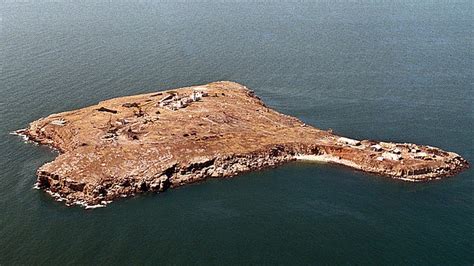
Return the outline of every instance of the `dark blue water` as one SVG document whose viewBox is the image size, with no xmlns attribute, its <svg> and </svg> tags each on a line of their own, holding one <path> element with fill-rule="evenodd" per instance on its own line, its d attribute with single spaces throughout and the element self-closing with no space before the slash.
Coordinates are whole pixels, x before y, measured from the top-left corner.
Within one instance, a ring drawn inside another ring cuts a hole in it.
<svg viewBox="0 0 474 266">
<path fill-rule="evenodd" d="M 24 143 L 8 133 L 40 117 L 93 104 L 104 99 L 220 80 L 233 80 L 249 86 L 273 108 L 300 118 L 309 124 L 347 136 L 428 144 L 459 153 L 473 163 L 473 99 L 473 3 L 469 1 L 220 1 L 81 1 L 16 1 L 0 1 L 0 264 L 260 264 L 406 264 L 471 265 L 474 261 L 474 173 L 471 169 L 451 179 L 419 184 L 406 183 L 360 173 L 344 168 L 302 162 L 224 180 L 213 180 L 154 195 L 150 194 L 115 202 L 108 207 L 91 211 L 66 207 L 33 187 L 36 169 L 45 162 L 53 160 L 56 154 L 48 149 Z"/>
</svg>

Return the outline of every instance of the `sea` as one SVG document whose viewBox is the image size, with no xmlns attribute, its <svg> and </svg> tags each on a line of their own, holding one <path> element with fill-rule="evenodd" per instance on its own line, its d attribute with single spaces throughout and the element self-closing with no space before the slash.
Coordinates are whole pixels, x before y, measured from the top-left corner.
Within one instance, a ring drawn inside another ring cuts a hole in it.
<svg viewBox="0 0 474 266">
<path fill-rule="evenodd" d="M 58 156 L 52 149 L 27 143 L 10 133 L 50 114 L 85 107 L 113 97 L 152 92 L 222 80 L 236 81 L 254 90 L 270 107 L 303 120 L 307 124 L 348 137 L 425 144 L 456 152 L 474 164 L 473 142 L 474 102 L 473 2 L 469 0 L 293 0 L 69 0 L 0 0 L 0 265 L 143 265 L 472 265 L 474 261 L 474 173 L 472 169 L 450 178 L 424 183 L 410 183 L 372 175 L 333 165 L 300 162 L 226 179 L 214 179 L 157 194 L 146 194 L 116 201 L 104 208 L 89 210 L 55 201 L 43 191 L 34 189 L 36 168 Z"/>
</svg>

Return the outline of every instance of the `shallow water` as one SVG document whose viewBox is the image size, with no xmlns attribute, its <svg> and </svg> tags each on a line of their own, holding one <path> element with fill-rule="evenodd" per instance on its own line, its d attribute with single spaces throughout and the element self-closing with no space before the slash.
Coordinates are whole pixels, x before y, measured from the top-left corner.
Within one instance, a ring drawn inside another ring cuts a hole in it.
<svg viewBox="0 0 474 266">
<path fill-rule="evenodd" d="M 237 81 L 253 89 L 271 108 L 300 118 L 309 124 L 347 136 L 428 144 L 459 153 L 473 163 L 473 85 L 472 5 L 470 1 L 242 1 L 213 1 L 175 2 L 142 1 L 78 2 L 61 1 L 17 2 L 5 1 L 0 4 L 0 225 L 0 264 L 49 264 L 76 263 L 142 264 L 431 264 L 471 265 L 474 261 L 473 169 L 452 178 L 428 183 L 412 184 L 364 174 L 346 168 L 310 163 L 297 163 L 223 180 L 212 180 L 155 195 L 149 194 L 115 202 L 107 207 L 91 211 L 66 207 L 33 187 L 36 169 L 57 155 L 46 148 L 23 143 L 20 138 L 7 134 L 13 130 L 26 127 L 27 123 L 49 114 L 87 106 L 109 98 L 223 80 Z"/>
</svg>

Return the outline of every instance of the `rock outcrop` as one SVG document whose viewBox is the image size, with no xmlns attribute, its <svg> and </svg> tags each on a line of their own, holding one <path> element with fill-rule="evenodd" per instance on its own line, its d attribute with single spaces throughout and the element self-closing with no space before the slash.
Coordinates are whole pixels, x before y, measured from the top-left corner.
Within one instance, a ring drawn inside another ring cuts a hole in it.
<svg viewBox="0 0 474 266">
<path fill-rule="evenodd" d="M 63 113 L 54 114 L 31 123 L 28 128 L 17 131 L 32 141 L 59 149 L 60 154 L 55 160 L 42 166 L 38 171 L 38 186 L 69 205 L 79 204 L 88 207 L 102 206 L 119 197 L 128 197 L 138 193 L 150 191 L 162 192 L 168 189 L 208 178 L 233 176 L 245 172 L 275 166 L 298 159 L 323 161 L 345 165 L 363 171 L 407 181 L 425 181 L 454 175 L 470 165 L 457 154 L 428 146 L 349 139 L 307 125 L 295 118 L 281 114 L 267 107 L 253 92 L 242 85 L 231 82 L 216 82 L 205 85 L 147 94 L 117 98 L 101 102 L 97 105 Z"/>
</svg>

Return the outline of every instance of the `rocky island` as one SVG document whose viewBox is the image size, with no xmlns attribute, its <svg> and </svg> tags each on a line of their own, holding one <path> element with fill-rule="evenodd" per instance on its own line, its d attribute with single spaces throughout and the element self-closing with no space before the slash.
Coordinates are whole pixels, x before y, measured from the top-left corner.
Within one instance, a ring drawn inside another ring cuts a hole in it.
<svg viewBox="0 0 474 266">
<path fill-rule="evenodd" d="M 329 131 L 321 130 L 305 124 L 296 118 L 279 113 L 269 108 L 250 90 L 244 86 L 233 82 L 215 82 L 210 84 L 107 100 L 93 106 L 52 115 L 32 122 L 27 129 L 16 131 L 32 141 L 56 148 L 61 153 L 55 160 L 40 167 L 37 172 L 37 186 L 68 205 L 82 205 L 88 208 L 104 206 L 115 199 L 150 191 L 157 192 L 210 178 L 228 177 L 245 172 L 279 165 L 294 160 L 312 160 L 339 164 L 374 174 L 407 181 L 424 181 L 451 176 L 469 167 L 468 162 L 455 153 L 433 147 L 404 143 L 381 142 L 370 140 L 356 140 L 336 135 Z"/>
</svg>

